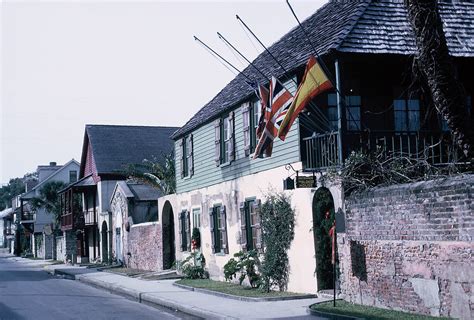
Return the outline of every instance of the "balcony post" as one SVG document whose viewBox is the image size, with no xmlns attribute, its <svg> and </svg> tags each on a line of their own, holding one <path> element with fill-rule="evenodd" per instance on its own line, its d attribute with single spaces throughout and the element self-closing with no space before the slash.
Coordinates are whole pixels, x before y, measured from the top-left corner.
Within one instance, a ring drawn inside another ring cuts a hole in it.
<svg viewBox="0 0 474 320">
<path fill-rule="evenodd" d="M 338 124 L 338 135 L 337 139 L 338 151 L 338 161 L 341 166 L 343 162 L 342 141 L 342 126 L 343 110 L 341 93 L 342 91 L 340 78 L 339 61 L 338 59 L 335 59 L 335 70 L 336 82 L 337 102 Z"/>
</svg>

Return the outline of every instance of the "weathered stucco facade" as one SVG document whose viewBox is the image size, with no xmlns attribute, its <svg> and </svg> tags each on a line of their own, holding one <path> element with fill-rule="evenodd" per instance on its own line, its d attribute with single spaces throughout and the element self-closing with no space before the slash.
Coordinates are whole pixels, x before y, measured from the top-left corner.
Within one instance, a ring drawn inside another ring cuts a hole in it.
<svg viewBox="0 0 474 320">
<path fill-rule="evenodd" d="M 338 236 L 342 292 L 348 301 L 420 313 L 466 319 L 472 319 L 474 315 L 474 240 L 474 175 L 467 176 L 382 188 L 348 197 L 346 204 L 346 233 Z"/>
<path fill-rule="evenodd" d="M 316 263 L 314 241 L 312 229 L 313 222 L 312 207 L 313 196 L 316 188 L 305 188 L 283 191 L 283 179 L 288 176 L 288 171 L 282 166 L 276 168 L 245 176 L 240 178 L 191 191 L 165 197 L 159 199 L 160 217 L 163 213 L 162 209 L 168 200 L 171 204 L 174 213 L 176 248 L 176 260 L 182 260 L 189 255 L 189 251 L 181 251 L 179 243 L 180 236 L 178 224 L 179 212 L 200 209 L 200 226 L 202 250 L 206 260 L 206 268 L 209 272 L 211 278 L 217 280 L 224 280 L 223 267 L 235 253 L 241 250 L 241 230 L 239 204 L 249 198 L 254 198 L 264 200 L 265 195 L 272 191 L 283 192 L 291 197 L 292 206 L 295 210 L 295 236 L 289 251 L 290 271 L 288 290 L 293 292 L 314 293 L 318 290 L 315 274 Z M 229 250 L 229 254 L 217 253 L 212 253 L 211 246 L 211 238 L 209 209 L 218 204 L 226 207 L 227 225 L 227 234 Z M 333 196 L 336 209 L 343 206 L 339 186 L 327 186 Z M 301 163 L 292 163 L 296 170 L 301 169 Z"/>
</svg>

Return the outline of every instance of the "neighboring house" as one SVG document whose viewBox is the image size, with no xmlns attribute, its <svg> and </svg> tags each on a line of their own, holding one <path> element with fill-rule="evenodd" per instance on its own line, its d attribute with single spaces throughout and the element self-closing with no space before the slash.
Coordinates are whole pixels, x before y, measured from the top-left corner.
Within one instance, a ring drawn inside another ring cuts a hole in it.
<svg viewBox="0 0 474 320">
<path fill-rule="evenodd" d="M 29 248 L 34 257 L 39 257 L 47 259 L 53 258 L 54 246 L 52 233 L 54 217 L 53 213 L 48 212 L 45 208 L 40 208 L 34 211 L 29 203 L 32 198 L 39 197 L 42 189 L 47 183 L 55 181 L 67 184 L 76 182 L 79 172 L 80 164 L 73 159 L 63 165 L 57 165 L 56 162 L 52 162 L 48 165 L 41 165 L 37 167 L 38 184 L 30 190 L 27 190 L 20 198 L 21 206 L 20 223 L 24 229 L 26 237 L 28 238 Z"/>
<path fill-rule="evenodd" d="M 64 233 L 66 255 L 67 259 L 75 260 L 76 254 L 78 261 L 92 261 L 100 259 L 103 263 L 113 261 L 112 243 L 113 239 L 110 200 L 117 182 L 127 179 L 127 170 L 130 165 L 140 164 L 146 159 L 150 160 L 154 158 L 158 161 L 163 161 L 165 156 L 173 152 L 173 144 L 170 136 L 177 128 L 171 127 L 101 125 L 86 125 L 82 150 L 80 174 L 77 183 L 71 185 L 60 192 L 62 200 L 62 220 L 61 227 Z"/>
<path fill-rule="evenodd" d="M 14 228 L 11 227 L 14 226 L 13 219 L 13 208 L 6 208 L 0 212 L 0 248 L 8 248 L 9 252 L 11 252 L 12 246 L 14 239 Z"/>
<path fill-rule="evenodd" d="M 193 226 L 201 229 L 202 249 L 211 278 L 223 280 L 223 266 L 238 250 L 261 249 L 262 245 L 258 214 L 261 201 L 269 191 L 283 191 L 283 181 L 289 177 L 298 176 L 297 189 L 285 192 L 292 196 L 292 205 L 296 211 L 295 237 L 289 252 L 290 270 L 288 291 L 313 292 L 326 288 L 318 284 L 316 279 L 315 242 L 313 228 L 317 196 L 329 192 L 336 212 L 344 212 L 343 189 L 338 185 L 321 179 L 321 174 L 331 167 L 337 168 L 354 150 L 375 150 L 378 146 L 397 154 L 425 157 L 427 161 L 439 164 L 453 161 L 452 144 L 445 124 L 430 105 L 428 96 L 422 92 L 412 75 L 413 55 L 415 51 L 414 38 L 406 17 L 403 1 L 331 1 L 302 23 L 340 95 L 334 90 L 318 95 L 296 121 L 284 141 L 275 139 L 272 157 L 252 160 L 256 144 L 255 129 L 258 123 L 260 104 L 251 87 L 246 84 L 246 77 L 268 83 L 270 76 L 278 77 L 294 93 L 295 85 L 291 78 L 301 81 L 306 62 L 313 52 L 312 47 L 300 28 L 296 27 L 268 49 L 286 69 L 284 70 L 266 52 L 257 57 L 253 64 L 267 76 L 265 80 L 251 65 L 236 77 L 174 134 L 177 182 L 176 194 L 160 198 L 158 202 L 163 230 L 163 251 L 177 238 L 176 259 L 181 260 L 190 252 L 189 231 Z M 473 114 L 471 99 L 474 93 L 474 83 L 471 78 L 474 71 L 474 5 L 462 2 L 442 2 L 440 8 L 449 49 L 467 96 L 466 108 L 472 120 Z M 163 266 L 171 266 L 174 256 L 163 254 Z"/>
<path fill-rule="evenodd" d="M 110 200 L 112 216 L 113 235 L 112 246 L 112 256 L 119 262 L 130 268 L 156 271 L 161 269 L 161 259 L 162 245 L 160 241 L 161 227 L 158 223 L 158 214 L 157 199 L 163 195 L 159 189 L 150 185 L 143 184 L 130 181 L 118 181 Z"/>
</svg>

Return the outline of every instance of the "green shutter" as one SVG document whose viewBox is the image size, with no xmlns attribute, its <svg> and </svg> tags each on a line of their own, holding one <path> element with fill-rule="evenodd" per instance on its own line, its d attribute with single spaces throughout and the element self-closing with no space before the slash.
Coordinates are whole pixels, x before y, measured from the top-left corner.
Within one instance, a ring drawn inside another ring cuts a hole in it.
<svg viewBox="0 0 474 320">
<path fill-rule="evenodd" d="M 250 155 L 251 143 L 251 136 L 250 132 L 251 128 L 250 113 L 250 104 L 249 102 L 245 102 L 242 106 L 241 108 L 243 123 L 244 148 L 244 151 L 246 156 Z"/>
<path fill-rule="evenodd" d="M 221 238 L 222 246 L 221 250 L 223 250 L 227 255 L 229 252 L 228 243 L 227 232 L 226 213 L 226 206 L 221 206 L 220 209 L 221 220 L 221 224 L 219 227 L 220 234 Z"/>
<path fill-rule="evenodd" d="M 189 174 L 191 177 L 194 173 L 194 150 L 193 135 L 191 134 L 189 138 L 189 144 L 190 151 L 188 164 L 189 168 Z"/>
<path fill-rule="evenodd" d="M 254 210 L 256 217 L 257 223 L 253 226 L 256 230 L 257 235 L 257 239 L 256 244 L 258 252 L 263 252 L 263 248 L 262 233 L 260 221 L 261 221 L 261 201 L 262 200 L 258 199 L 253 202 Z"/>
<path fill-rule="evenodd" d="M 240 219 L 241 231 L 241 235 L 240 240 L 241 248 L 243 251 L 247 251 L 248 247 L 247 246 L 247 236 L 246 217 L 245 206 L 245 202 L 241 202 L 240 205 Z"/>
<path fill-rule="evenodd" d="M 190 212 L 188 211 L 186 211 L 185 216 L 185 221 L 186 233 L 185 231 L 186 239 L 186 247 L 187 251 L 191 251 L 191 235 L 190 216 Z"/>
<path fill-rule="evenodd" d="M 229 117 L 229 126 L 230 136 L 229 143 L 228 156 L 229 162 L 231 162 L 235 160 L 235 114 L 234 112 L 230 112 Z"/>
<path fill-rule="evenodd" d="M 185 175 L 185 139 L 187 138 L 182 138 L 179 143 L 181 153 L 180 158 L 180 169 L 181 177 L 182 179 Z"/>
<path fill-rule="evenodd" d="M 179 224 L 178 222 L 179 227 L 179 231 L 180 247 L 181 251 L 185 251 L 185 244 L 183 242 L 183 220 L 184 214 L 182 211 L 179 216 Z"/>
<path fill-rule="evenodd" d="M 210 223 L 211 239 L 211 247 L 212 253 L 215 253 L 215 235 L 216 229 L 215 231 L 214 214 L 214 208 L 212 207 L 210 208 L 209 209 L 209 219 Z"/>
<path fill-rule="evenodd" d="M 218 119 L 214 121 L 215 144 L 215 162 L 216 166 L 219 166 L 221 162 L 221 119 Z"/>
</svg>

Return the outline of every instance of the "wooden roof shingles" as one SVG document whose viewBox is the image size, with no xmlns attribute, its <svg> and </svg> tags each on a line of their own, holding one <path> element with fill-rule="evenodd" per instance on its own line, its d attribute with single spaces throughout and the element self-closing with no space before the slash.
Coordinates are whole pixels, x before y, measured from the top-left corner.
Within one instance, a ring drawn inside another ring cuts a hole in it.
<svg viewBox="0 0 474 320">
<path fill-rule="evenodd" d="M 341 1 L 334 0 L 327 3 L 302 23 L 319 55 L 325 54 L 332 49 L 343 52 L 379 54 L 397 54 L 410 55 L 415 52 L 414 37 L 408 22 L 403 0 L 381 0 Z M 474 4 L 460 1 L 454 2 L 440 2 L 440 12 L 449 49 L 451 55 L 461 57 L 474 57 Z M 210 101 L 195 114 L 187 123 L 173 134 L 172 138 L 176 140 L 198 127 L 216 118 L 253 94 L 253 90 L 247 84 L 243 75 L 239 74 Z M 291 71 L 304 64 L 312 52 L 312 48 L 300 28 L 296 26 L 268 49 L 277 58 L 287 71 Z M 266 83 L 271 76 L 280 77 L 285 73 L 267 52 L 263 52 L 252 63 L 266 75 L 267 79 L 263 79 L 259 73 L 250 65 L 242 72 L 250 78 Z"/>
<path fill-rule="evenodd" d="M 171 134 L 178 128 L 174 127 L 140 126 L 101 125 L 86 125 L 86 133 L 88 136 L 88 140 L 92 147 L 92 150 L 98 174 L 110 174 L 123 172 L 126 166 L 130 164 L 139 164 L 145 159 L 151 160 L 154 156 L 159 161 L 163 161 L 163 157 L 173 151 L 173 142 L 170 138 Z"/>
</svg>

